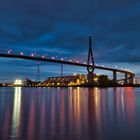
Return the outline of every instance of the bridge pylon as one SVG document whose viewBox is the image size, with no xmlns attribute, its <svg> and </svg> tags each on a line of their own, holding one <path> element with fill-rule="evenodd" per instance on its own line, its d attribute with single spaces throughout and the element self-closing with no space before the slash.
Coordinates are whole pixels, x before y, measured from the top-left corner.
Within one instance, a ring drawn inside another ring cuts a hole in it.
<svg viewBox="0 0 140 140">
<path fill-rule="evenodd" d="M 37 61 L 37 69 L 36 78 L 36 82 L 40 82 L 40 63 L 41 62 Z"/>
<path fill-rule="evenodd" d="M 87 70 L 88 72 L 87 76 L 88 84 L 89 86 L 93 86 L 94 84 L 94 73 L 93 75 L 94 68 L 94 60 L 92 48 L 92 40 L 90 35 L 89 38 L 89 45 L 88 58 L 87 63 L 88 65 L 92 65 L 93 67 L 91 67 L 87 66 Z"/>
</svg>

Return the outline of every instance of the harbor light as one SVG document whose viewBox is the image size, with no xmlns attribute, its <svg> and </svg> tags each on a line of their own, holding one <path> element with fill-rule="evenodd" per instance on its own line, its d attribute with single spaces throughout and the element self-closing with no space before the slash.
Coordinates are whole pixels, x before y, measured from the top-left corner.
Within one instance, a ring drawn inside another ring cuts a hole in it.
<svg viewBox="0 0 140 140">
<path fill-rule="evenodd" d="M 22 80 L 18 79 L 16 79 L 14 83 L 14 86 L 22 86 L 23 84 Z"/>
</svg>

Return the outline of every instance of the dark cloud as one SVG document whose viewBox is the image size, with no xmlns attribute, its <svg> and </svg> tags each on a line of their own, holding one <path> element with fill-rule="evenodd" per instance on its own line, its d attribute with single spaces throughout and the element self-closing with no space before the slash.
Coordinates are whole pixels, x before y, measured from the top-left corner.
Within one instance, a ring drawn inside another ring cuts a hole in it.
<svg viewBox="0 0 140 140">
<path fill-rule="evenodd" d="M 26 0 L 22 1 L 16 0 L 6 0 L 1 2 L 0 7 L 0 51 L 6 51 L 11 48 L 15 53 L 22 51 L 28 54 L 35 52 L 39 54 L 46 54 L 50 56 L 68 57 L 71 58 L 75 57 L 82 58 L 86 59 L 88 50 L 88 36 L 91 35 L 94 41 L 93 44 L 93 48 L 96 62 L 126 62 L 130 63 L 135 62 L 139 63 L 140 59 L 139 54 L 140 38 L 139 40 L 140 32 L 140 2 L 137 0 L 123 0 L 105 0 L 107 1 L 101 0 L 58 0 Z M 12 63 L 16 68 L 16 65 L 21 65 L 27 67 L 31 65 L 32 68 L 33 66 L 30 61 L 29 64 L 24 61 L 20 63 L 19 61 L 13 61 Z M 3 59 L 1 59 L 1 65 L 8 67 L 9 60 L 3 65 Z"/>
</svg>

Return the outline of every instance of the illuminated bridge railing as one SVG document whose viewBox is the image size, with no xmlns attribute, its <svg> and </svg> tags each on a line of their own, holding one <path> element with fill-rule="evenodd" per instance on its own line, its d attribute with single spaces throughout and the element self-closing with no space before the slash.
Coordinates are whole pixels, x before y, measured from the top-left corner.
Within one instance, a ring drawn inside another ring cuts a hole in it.
<svg viewBox="0 0 140 140">
<path fill-rule="evenodd" d="M 45 58 L 57 60 L 66 61 L 78 63 L 82 63 L 86 64 L 87 62 L 86 63 L 85 57 L 79 58 L 74 57 L 74 58 L 63 57 L 55 56 L 48 55 L 47 53 L 42 54 L 38 54 L 35 52 L 30 52 L 29 54 L 29 52 L 25 54 L 24 51 L 18 52 L 20 51 L 7 50 L 9 51 L 2 50 L 4 51 L 0 51 L 0 54 L 6 54 L 13 55 L 28 56 L 34 57 Z"/>
<path fill-rule="evenodd" d="M 53 57 L 50 58 L 46 56 L 42 56 L 30 54 L 32 55 L 28 56 L 23 54 L 25 53 L 21 52 L 17 54 L 13 54 L 10 52 L 5 53 L 7 54 L 0 53 L 0 57 L 15 58 L 25 59 L 39 61 L 45 61 L 47 62 L 58 63 L 72 65 L 78 66 L 89 67 L 94 67 L 95 69 L 106 70 L 110 71 L 114 71 L 122 73 L 127 73 L 132 76 L 136 76 L 135 75 L 133 72 L 126 69 L 125 70 L 107 67 L 96 65 L 95 66 L 89 65 L 84 62 L 82 62 L 82 63 L 77 60 L 78 61 L 72 61 L 72 59 L 68 60 L 64 60 L 63 58 L 59 59 L 55 59 L 55 57 L 51 58 Z"/>
<path fill-rule="evenodd" d="M 85 64 L 85 66 L 87 66 L 86 63 L 88 63 L 84 60 L 85 61 L 75 58 L 70 58 L 64 57 L 58 58 L 58 56 L 48 56 L 47 54 L 43 55 L 45 54 L 42 55 L 38 54 L 35 52 L 31 53 L 27 55 L 25 55 L 25 53 L 21 51 L 22 52 L 12 51 L 14 50 L 10 50 L 6 51 L 0 51 L 0 54 L 5 54 L 6 56 L 6 54 L 10 56 L 10 55 L 15 56 L 22 56 L 29 57 L 38 58 L 40 62 L 41 61 L 42 61 L 41 59 L 47 60 L 45 59 L 52 60 L 53 60 L 53 63 L 56 59 L 56 63 L 58 61 L 60 61 L 60 63 L 67 62 L 69 63 L 70 61 L 73 65 L 73 63 L 76 64 L 74 63 L 81 64 Z M 134 73 L 130 70 L 125 68 L 126 69 L 119 68 L 115 66 L 113 67 L 105 67 L 104 65 L 100 66 L 100 65 L 95 63 L 95 68 L 105 70 L 111 70 L 109 71 L 118 70 L 116 71 L 121 72 L 123 73 L 127 71 L 127 72 Z M 93 67 L 90 65 L 89 65 L 89 66 Z"/>
</svg>

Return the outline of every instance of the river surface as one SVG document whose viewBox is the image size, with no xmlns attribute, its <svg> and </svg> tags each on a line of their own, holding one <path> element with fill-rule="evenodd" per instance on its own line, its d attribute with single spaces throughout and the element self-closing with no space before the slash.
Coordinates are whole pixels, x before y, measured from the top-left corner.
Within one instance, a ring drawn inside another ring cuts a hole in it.
<svg viewBox="0 0 140 140">
<path fill-rule="evenodd" d="M 140 140 L 140 88 L 134 88 L 130 87 L 124 88 L 81 88 L 77 87 L 63 88 L 26 88 L 17 87 L 13 88 L 0 88 L 0 140 L 12 139 L 31 140 L 85 140 Z"/>
</svg>

